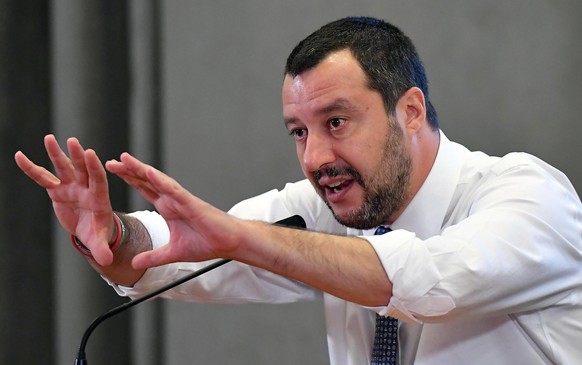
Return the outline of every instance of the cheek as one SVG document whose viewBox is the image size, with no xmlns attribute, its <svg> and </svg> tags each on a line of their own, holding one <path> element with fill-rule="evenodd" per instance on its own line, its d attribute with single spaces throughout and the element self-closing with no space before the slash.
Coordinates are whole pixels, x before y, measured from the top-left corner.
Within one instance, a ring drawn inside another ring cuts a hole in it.
<svg viewBox="0 0 582 365">
<path fill-rule="evenodd" d="M 305 175 L 307 176 L 307 172 L 304 163 L 304 150 L 301 146 L 297 144 L 296 147 L 296 154 L 300 167 L 304 174 Z"/>
<path fill-rule="evenodd" d="M 344 150 L 343 156 L 345 157 L 344 160 L 347 164 L 358 171 L 363 176 L 373 173 L 378 161 L 378 148 L 368 141 L 367 143 L 359 145 L 353 145 L 349 148 Z"/>
</svg>

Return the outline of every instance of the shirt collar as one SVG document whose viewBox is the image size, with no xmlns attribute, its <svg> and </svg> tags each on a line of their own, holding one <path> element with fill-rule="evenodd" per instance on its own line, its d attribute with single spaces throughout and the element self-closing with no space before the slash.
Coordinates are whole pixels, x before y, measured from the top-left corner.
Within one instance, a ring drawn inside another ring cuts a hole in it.
<svg viewBox="0 0 582 365">
<path fill-rule="evenodd" d="M 435 161 L 424 183 L 409 204 L 395 222 L 390 226 L 392 230 L 403 229 L 413 232 L 421 239 L 425 239 L 440 233 L 447 211 L 457 184 L 460 168 L 460 162 L 464 155 L 463 150 L 467 151 L 461 146 L 452 142 L 440 130 L 440 143 Z M 376 228 L 364 231 L 364 235 L 373 235 Z"/>
<path fill-rule="evenodd" d="M 441 130 L 439 149 L 434 164 L 425 181 L 417 193 L 401 215 L 392 225 L 392 229 L 405 229 L 414 232 L 420 239 L 425 239 L 440 233 L 447 211 L 457 184 L 458 178 L 460 171 L 460 162 L 464 155 L 459 149 L 460 146 L 450 141 Z"/>
</svg>

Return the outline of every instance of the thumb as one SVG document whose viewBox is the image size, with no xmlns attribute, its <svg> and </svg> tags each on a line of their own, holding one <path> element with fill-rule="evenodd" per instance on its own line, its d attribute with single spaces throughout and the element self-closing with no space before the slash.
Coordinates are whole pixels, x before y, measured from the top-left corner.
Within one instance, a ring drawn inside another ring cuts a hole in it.
<svg viewBox="0 0 582 365">
<path fill-rule="evenodd" d="M 91 253 L 93 257 L 93 258 L 99 265 L 104 267 L 107 266 L 111 265 L 113 262 L 113 254 L 111 250 L 108 246 L 109 245 L 95 245 L 96 247 L 91 249 Z"/>
<path fill-rule="evenodd" d="M 177 258 L 173 258 L 170 245 L 165 245 L 157 249 L 140 253 L 135 256 L 132 260 L 132 267 L 136 270 L 144 270 L 148 268 L 159 266 L 174 262 L 179 261 Z"/>
</svg>

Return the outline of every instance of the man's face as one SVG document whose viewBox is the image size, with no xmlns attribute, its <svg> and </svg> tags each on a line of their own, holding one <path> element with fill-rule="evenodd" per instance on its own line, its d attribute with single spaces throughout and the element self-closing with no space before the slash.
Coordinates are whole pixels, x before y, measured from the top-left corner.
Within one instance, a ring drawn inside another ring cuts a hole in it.
<svg viewBox="0 0 582 365">
<path fill-rule="evenodd" d="M 402 207 L 407 197 L 412 165 L 410 155 L 407 151 L 402 128 L 396 120 L 387 115 L 381 95 L 368 87 L 365 74 L 350 52 L 346 50 L 331 54 L 317 66 L 293 78 L 287 74 L 283 86 L 283 112 L 286 126 L 295 139 L 298 157 L 302 170 L 340 223 L 353 228 L 368 229 L 388 222 L 390 217 Z"/>
</svg>

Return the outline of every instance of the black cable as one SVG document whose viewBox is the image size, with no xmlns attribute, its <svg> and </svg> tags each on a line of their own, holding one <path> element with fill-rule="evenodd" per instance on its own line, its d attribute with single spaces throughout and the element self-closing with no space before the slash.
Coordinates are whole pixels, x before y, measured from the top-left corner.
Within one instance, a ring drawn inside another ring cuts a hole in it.
<svg viewBox="0 0 582 365">
<path fill-rule="evenodd" d="M 76 365 L 87 365 L 85 354 L 85 350 L 88 339 L 91 334 L 98 325 L 108 318 L 126 310 L 144 301 L 152 298 L 160 294 L 181 284 L 205 273 L 221 266 L 231 261 L 232 260 L 223 259 L 204 267 L 173 282 L 151 292 L 139 298 L 134 299 L 110 310 L 95 319 L 86 330 L 82 338 L 77 355 L 77 358 L 75 362 Z"/>
<path fill-rule="evenodd" d="M 139 298 L 134 299 L 110 310 L 95 319 L 86 330 L 83 336 L 78 350 L 77 357 L 75 361 L 75 365 L 87 365 L 85 350 L 88 339 L 97 326 L 105 320 L 134 306 L 144 301 L 152 298 L 168 290 L 221 266 L 231 261 L 228 259 L 221 259 L 179 279 L 149 293 Z M 295 215 L 276 222 L 273 224 L 291 227 L 304 228 L 306 227 L 305 221 L 299 215 Z"/>
</svg>

